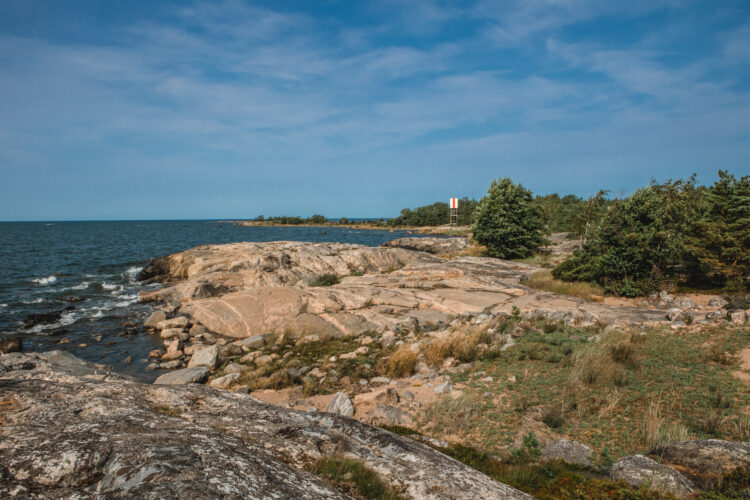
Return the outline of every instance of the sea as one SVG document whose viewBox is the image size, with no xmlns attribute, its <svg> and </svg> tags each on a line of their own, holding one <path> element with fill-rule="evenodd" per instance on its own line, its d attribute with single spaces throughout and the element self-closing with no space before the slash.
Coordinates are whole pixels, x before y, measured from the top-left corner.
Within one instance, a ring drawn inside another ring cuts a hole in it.
<svg viewBox="0 0 750 500">
<path fill-rule="evenodd" d="M 162 346 L 158 338 L 149 334 L 140 326 L 153 310 L 151 305 L 139 303 L 139 292 L 156 287 L 137 282 L 137 274 L 151 259 L 201 245 L 249 241 L 257 242 L 276 241 L 343 242 L 377 246 L 388 240 L 413 235 L 397 230 L 361 230 L 342 227 L 276 227 L 266 226 L 246 227 L 215 220 L 172 221 L 10 222 L 0 222 L 0 339 L 8 335 L 22 336 L 25 351 L 43 351 L 57 349 L 68 351 L 85 360 L 110 366 L 112 370 L 146 381 L 154 380 L 160 373 L 146 371 L 149 351 Z"/>
</svg>

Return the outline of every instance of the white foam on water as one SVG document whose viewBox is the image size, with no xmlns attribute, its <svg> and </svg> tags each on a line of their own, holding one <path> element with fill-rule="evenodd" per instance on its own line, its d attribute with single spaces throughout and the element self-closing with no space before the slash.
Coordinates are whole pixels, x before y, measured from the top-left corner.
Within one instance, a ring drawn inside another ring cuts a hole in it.
<svg viewBox="0 0 750 500">
<path fill-rule="evenodd" d="M 121 290 L 125 287 L 122 285 L 116 284 L 112 284 L 105 282 L 101 282 L 101 287 L 106 290 Z"/>
<path fill-rule="evenodd" d="M 8 307 L 8 305 L 4 303 L 0 303 L 0 309 Z"/>
<path fill-rule="evenodd" d="M 87 289 L 92 282 L 90 281 L 84 281 L 78 285 L 70 287 L 69 289 L 74 290 L 80 290 Z"/>
<path fill-rule="evenodd" d="M 54 323 L 49 324 L 37 325 L 27 331 L 34 333 L 41 333 L 45 331 L 71 325 L 77 321 L 79 314 L 75 311 L 71 311 L 62 313 L 60 320 Z"/>
<path fill-rule="evenodd" d="M 57 277 L 54 275 L 49 275 L 51 276 L 43 277 L 31 280 L 33 282 L 42 285 L 47 285 L 51 283 L 53 283 L 57 281 Z"/>
<path fill-rule="evenodd" d="M 138 266 L 134 266 L 129 268 L 124 272 L 124 273 L 127 278 L 129 282 L 134 282 L 137 275 L 143 268 Z"/>
<path fill-rule="evenodd" d="M 21 303 L 29 305 L 32 304 L 36 304 L 43 303 L 44 301 L 44 299 L 40 297 L 30 301 L 21 301 Z"/>
</svg>

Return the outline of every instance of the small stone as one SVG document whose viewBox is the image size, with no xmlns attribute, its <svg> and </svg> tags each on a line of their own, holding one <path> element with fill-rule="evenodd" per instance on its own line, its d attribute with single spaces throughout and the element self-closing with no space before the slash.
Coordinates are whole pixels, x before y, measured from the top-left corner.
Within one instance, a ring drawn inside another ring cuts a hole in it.
<svg viewBox="0 0 750 500">
<path fill-rule="evenodd" d="M 406 401 L 410 401 L 408 402 L 414 401 L 415 397 L 415 396 L 411 391 L 405 390 L 403 393 L 403 399 Z"/>
<path fill-rule="evenodd" d="M 181 363 L 181 360 L 177 359 L 175 360 L 169 361 L 164 363 L 160 363 L 160 365 L 159 365 L 161 369 L 174 369 L 180 367 Z"/>
<path fill-rule="evenodd" d="M 357 356 L 357 352 L 355 351 L 347 353 L 345 353 L 340 355 L 339 358 L 342 359 L 356 359 Z"/>
<path fill-rule="evenodd" d="M 366 355 L 369 351 L 369 347 L 363 346 L 353 351 L 358 355 Z"/>
<path fill-rule="evenodd" d="M 225 374 L 234 374 L 232 373 L 240 374 L 247 370 L 247 366 L 237 363 L 229 363 L 223 370 Z"/>
<path fill-rule="evenodd" d="M 371 425 L 384 425 L 395 426 L 393 425 L 407 426 L 412 424 L 412 420 L 409 414 L 405 411 L 391 405 L 381 404 L 374 407 L 368 414 L 368 420 Z"/>
<path fill-rule="evenodd" d="M 145 370 L 151 372 L 149 371 L 154 371 L 158 369 L 159 369 L 159 364 L 154 362 L 151 363 L 145 367 Z"/>
<path fill-rule="evenodd" d="M 246 349 L 249 351 L 258 349 L 263 347 L 268 344 L 273 337 L 271 334 L 265 334 L 261 335 L 255 335 L 241 340 L 236 343 L 244 349 Z"/>
<path fill-rule="evenodd" d="M 336 362 L 338 358 L 335 356 L 331 356 L 328 360 L 329 362 L 334 363 Z"/>
<path fill-rule="evenodd" d="M 82 348 L 86 348 L 87 346 L 87 344 L 85 343 L 82 343 L 78 344 L 78 347 Z"/>
<path fill-rule="evenodd" d="M 124 362 L 128 364 L 132 363 L 133 359 L 132 356 L 129 356 L 124 359 Z"/>
<path fill-rule="evenodd" d="M 229 373 L 227 375 L 213 379 L 214 380 L 209 381 L 208 385 L 214 387 L 218 388 L 225 389 L 231 385 L 241 377 L 240 373 Z"/>
<path fill-rule="evenodd" d="M 379 385 L 388 384 L 390 381 L 389 377 L 379 376 L 378 377 L 374 377 L 371 379 L 371 383 L 375 385 Z"/>
<path fill-rule="evenodd" d="M 368 380 L 364 379 L 362 379 L 358 382 L 360 386 L 367 386 L 369 384 Z"/>
<path fill-rule="evenodd" d="M 486 382 L 488 383 L 493 381 L 493 377 L 492 376 L 488 376 L 479 380 L 482 382 Z"/>
<path fill-rule="evenodd" d="M 164 311 L 158 310 L 154 311 L 144 323 L 144 328 L 155 329 L 159 323 L 166 320 L 166 315 Z"/>
<path fill-rule="evenodd" d="M 327 407 L 326 412 L 340 415 L 348 417 L 352 417 L 354 413 L 354 406 L 348 396 L 342 392 L 337 392 Z"/>
<path fill-rule="evenodd" d="M 273 362 L 273 358 L 271 356 L 267 355 L 262 355 L 257 357 L 256 357 L 254 361 L 257 367 L 258 366 L 263 366 L 269 364 Z"/>
<path fill-rule="evenodd" d="M 218 356 L 218 348 L 214 345 L 194 352 L 188 366 L 190 368 L 201 366 L 205 366 L 211 369 L 215 368 Z"/>
<path fill-rule="evenodd" d="M 360 342 L 361 342 L 361 345 L 369 345 L 373 343 L 374 341 L 371 336 L 367 336 L 363 338 L 362 338 Z"/>
<path fill-rule="evenodd" d="M 437 394 L 441 394 L 448 393 L 451 391 L 452 387 L 450 380 L 448 380 L 434 387 L 433 391 Z"/>
<path fill-rule="evenodd" d="M 177 337 L 184 335 L 187 340 L 187 335 L 182 328 L 169 328 L 167 329 L 163 329 L 160 333 L 160 337 L 163 339 L 169 339 Z"/>
<path fill-rule="evenodd" d="M 161 330 L 168 329 L 174 329 L 176 328 L 183 329 L 188 326 L 189 321 L 187 317 L 183 316 L 176 316 L 176 317 L 164 320 L 157 323 L 156 328 Z"/>
<path fill-rule="evenodd" d="M 100 342 L 102 338 L 102 335 L 96 335 L 93 337 L 96 342 Z"/>
<path fill-rule="evenodd" d="M 195 367 L 191 367 L 178 370 L 162 375 L 154 381 L 154 384 L 167 385 L 179 385 L 193 383 L 200 383 L 205 379 L 209 371 L 207 367 L 203 366 L 199 366 Z"/>
<path fill-rule="evenodd" d="M 517 380 L 516 376 L 512 375 L 507 378 L 508 382 L 513 383 L 515 383 Z"/>
<path fill-rule="evenodd" d="M 673 321 L 677 319 L 683 319 L 685 315 L 683 311 L 681 309 L 677 308 L 670 308 L 667 312 L 666 317 L 671 321 Z"/>
<path fill-rule="evenodd" d="M 720 297 L 714 297 L 709 301 L 709 305 L 713 307 L 723 308 L 724 307 L 729 303 L 724 299 Z"/>
<path fill-rule="evenodd" d="M 740 310 L 732 310 L 727 313 L 728 318 L 731 323 L 736 324 L 743 324 L 746 320 L 746 314 L 744 310 Z"/>
</svg>

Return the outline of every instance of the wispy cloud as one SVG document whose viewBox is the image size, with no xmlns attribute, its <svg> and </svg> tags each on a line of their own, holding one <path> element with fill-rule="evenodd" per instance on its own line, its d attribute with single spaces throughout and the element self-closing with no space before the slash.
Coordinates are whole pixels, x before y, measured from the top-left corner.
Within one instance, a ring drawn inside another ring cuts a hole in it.
<svg viewBox="0 0 750 500">
<path fill-rule="evenodd" d="M 79 37 L 45 32 L 30 35 L 0 26 L 0 170 L 7 181 L 0 190 L 0 206 L 6 218 L 39 217 L 64 207 L 71 218 L 93 210 L 81 200 L 82 188 L 59 179 L 87 179 L 87 185 L 117 186 L 111 201 L 132 216 L 230 216 L 249 189 L 264 212 L 303 212 L 321 200 L 308 192 L 312 184 L 335 192 L 339 205 L 329 215 L 386 215 L 397 210 L 378 197 L 406 206 L 454 194 L 479 196 L 492 176 L 514 175 L 541 192 L 565 188 L 582 194 L 621 180 L 630 189 L 654 175 L 675 176 L 743 165 L 748 152 L 750 16 L 738 4 L 712 9 L 708 16 L 692 5 L 657 2 L 604 3 L 586 0 L 531 0 L 503 2 L 391 1 L 359 11 L 329 5 L 293 11 L 231 0 L 221 3 L 197 2 L 107 26 L 106 34 Z M 129 202 L 141 185 L 127 174 L 148 175 L 191 191 L 194 204 L 186 208 L 176 192 L 142 201 L 138 213 Z M 232 205 L 211 205 L 197 194 L 206 189 L 219 190 Z M 49 192 L 45 202 L 31 206 L 23 200 L 41 187 Z M 262 209 L 247 202 L 243 207 L 252 215 Z M 460 181 L 453 176 L 455 165 L 463 166 Z M 616 31 L 602 34 L 601 23 Z"/>
</svg>

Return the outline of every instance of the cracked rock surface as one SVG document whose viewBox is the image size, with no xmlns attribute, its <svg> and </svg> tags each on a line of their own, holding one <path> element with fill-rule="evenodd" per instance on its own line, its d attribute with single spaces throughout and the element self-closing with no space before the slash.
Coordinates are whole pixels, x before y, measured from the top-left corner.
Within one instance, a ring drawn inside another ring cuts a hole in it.
<svg viewBox="0 0 750 500">
<path fill-rule="evenodd" d="M 0 354 L 0 498 L 348 498 L 305 469 L 323 456 L 339 455 L 361 460 L 409 498 L 479 498 L 522 499 L 531 497 L 484 475 L 420 443 L 344 417 L 326 413 L 293 411 L 262 402 L 248 395 L 237 394 L 197 385 L 177 386 L 147 385 L 107 372 L 67 354 L 54 352 Z"/>
<path fill-rule="evenodd" d="M 616 307 L 526 288 L 522 278 L 541 269 L 522 263 L 482 257 L 463 257 L 444 259 L 430 253 L 398 247 L 398 243 L 377 247 L 338 243 L 266 242 L 202 246 L 153 260 L 141 273 L 140 278 L 165 283 L 165 287 L 141 295 L 144 301 L 164 302 L 212 332 L 235 338 L 243 338 L 269 332 L 286 333 L 298 337 L 313 333 L 321 340 L 396 329 L 439 324 L 464 313 L 509 313 L 515 305 L 523 312 L 537 311 L 563 319 L 590 322 L 601 320 L 611 324 L 628 324 L 666 321 L 662 311 L 630 307 Z M 315 278 L 325 274 L 336 274 L 342 281 L 331 286 L 310 286 Z M 431 238 L 419 243 L 424 250 Z M 447 245 L 440 238 L 434 245 Z"/>
</svg>

